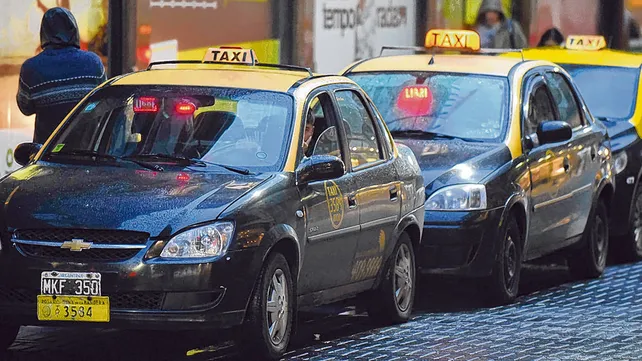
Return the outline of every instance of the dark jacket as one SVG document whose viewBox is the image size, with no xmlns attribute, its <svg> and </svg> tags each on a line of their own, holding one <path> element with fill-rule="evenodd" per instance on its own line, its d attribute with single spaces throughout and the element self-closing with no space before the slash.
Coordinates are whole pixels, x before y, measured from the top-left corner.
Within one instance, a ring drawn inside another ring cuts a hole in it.
<svg viewBox="0 0 642 361">
<path fill-rule="evenodd" d="M 67 9 L 57 7 L 48 10 L 43 17 L 40 33 L 42 52 L 24 62 L 21 69 L 17 99 L 18 106 L 23 114 L 28 115 L 36 114 L 34 142 L 43 144 L 75 105 L 91 90 L 106 80 L 105 70 L 101 60 L 96 54 L 80 50 L 80 45 L 78 28 L 75 18 Z"/>
<path fill-rule="evenodd" d="M 511 19 L 507 18 L 504 11 L 500 0 L 483 0 L 479 10 L 475 29 L 479 32 L 482 39 L 482 47 L 505 49 L 513 48 L 518 49 L 528 47 L 528 42 L 522 28 L 519 23 Z M 485 21 L 485 14 L 490 11 L 494 11 L 499 13 L 501 18 L 501 24 L 495 28 L 489 27 Z M 489 39 L 487 44 L 485 39 Z"/>
</svg>

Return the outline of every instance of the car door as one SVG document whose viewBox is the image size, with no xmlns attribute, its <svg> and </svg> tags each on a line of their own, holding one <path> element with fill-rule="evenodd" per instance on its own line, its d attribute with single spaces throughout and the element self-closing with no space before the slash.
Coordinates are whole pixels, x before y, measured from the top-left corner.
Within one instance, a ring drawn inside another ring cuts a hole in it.
<svg viewBox="0 0 642 361">
<path fill-rule="evenodd" d="M 570 239 L 583 233 L 590 212 L 593 196 L 592 185 L 600 167 L 600 162 L 597 155 L 603 134 L 595 130 L 585 118 L 582 109 L 580 99 L 568 78 L 560 72 L 553 70 L 549 70 L 544 75 L 558 110 L 559 120 L 567 122 L 573 129 L 572 139 L 567 142 L 567 154 L 565 160 L 567 167 L 567 172 L 570 178 L 565 185 L 564 193 L 572 195 L 572 200 L 568 204 L 567 212 L 571 218 L 565 239 Z M 565 245 L 557 243 L 557 248 Z"/>
<path fill-rule="evenodd" d="M 332 180 L 313 182 L 299 188 L 306 221 L 306 241 L 299 283 L 299 294 L 303 295 L 343 285 L 350 283 L 352 263 L 357 245 L 359 232 L 359 213 L 353 198 L 356 191 L 353 175 L 348 172 L 343 176 Z M 330 94 L 324 90 L 311 95 L 305 107 L 304 122 L 309 109 L 314 116 L 314 132 L 309 147 L 310 151 L 309 156 L 320 155 L 332 155 L 340 158 L 347 163 L 348 158 L 341 142 L 342 137 L 337 126 L 337 113 Z M 303 138 L 300 154 L 304 154 Z"/>
<path fill-rule="evenodd" d="M 359 218 L 361 229 L 358 239 L 358 244 L 352 269 L 351 282 L 358 282 L 375 278 L 383 264 L 386 246 L 390 244 L 390 237 L 399 218 L 401 203 L 400 196 L 401 192 L 395 167 L 390 156 L 381 139 L 381 131 L 373 120 L 373 115 L 366 102 L 361 92 L 355 89 L 343 89 L 334 92 L 346 138 L 349 161 L 348 167 L 356 187 L 356 205 L 359 212 Z"/>
<path fill-rule="evenodd" d="M 566 165 L 567 143 L 540 144 L 536 132 L 539 125 L 544 122 L 557 119 L 556 109 L 549 89 L 542 74 L 533 74 L 527 81 L 524 96 L 523 131 L 522 131 L 531 179 L 530 202 L 532 206 L 531 220 L 529 230 L 529 238 L 526 250 L 526 257 L 530 258 L 548 252 L 554 240 L 562 241 L 565 239 L 570 221 L 568 210 L 572 201 L 568 199 L 573 195 L 568 193 L 569 169 Z"/>
</svg>

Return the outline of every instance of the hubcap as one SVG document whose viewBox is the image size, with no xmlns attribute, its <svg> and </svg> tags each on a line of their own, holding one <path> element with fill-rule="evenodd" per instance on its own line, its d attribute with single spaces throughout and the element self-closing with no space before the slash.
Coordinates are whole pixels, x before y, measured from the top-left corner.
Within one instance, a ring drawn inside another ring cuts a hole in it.
<svg viewBox="0 0 642 361">
<path fill-rule="evenodd" d="M 401 244 L 395 258 L 395 266 L 394 271 L 393 284 L 397 306 L 401 312 L 407 311 L 411 302 L 413 283 L 413 274 L 412 272 L 413 268 L 410 250 L 406 244 Z"/>
<path fill-rule="evenodd" d="M 287 331 L 288 321 L 288 289 L 287 280 L 284 273 L 281 269 L 277 269 L 273 274 L 267 294 L 267 323 L 270 340 L 274 345 L 278 346 L 283 340 Z"/>
<path fill-rule="evenodd" d="M 593 235 L 595 244 L 594 251 L 594 258 L 600 268 L 605 266 L 606 262 L 606 254 L 607 242 L 606 227 L 604 222 L 601 217 L 597 216 L 595 220 L 593 231 Z"/>
<path fill-rule="evenodd" d="M 515 276 L 517 269 L 517 251 L 516 246 L 511 236 L 507 235 L 506 244 L 504 255 L 504 271 L 505 283 L 508 289 L 511 289 L 515 280 Z"/>
</svg>

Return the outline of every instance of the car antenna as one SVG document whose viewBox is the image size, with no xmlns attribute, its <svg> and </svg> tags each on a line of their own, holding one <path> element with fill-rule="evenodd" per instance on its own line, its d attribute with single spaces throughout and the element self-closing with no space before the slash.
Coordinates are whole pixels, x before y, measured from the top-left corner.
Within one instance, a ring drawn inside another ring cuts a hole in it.
<svg viewBox="0 0 642 361">
<path fill-rule="evenodd" d="M 612 45 L 612 43 L 613 35 L 610 35 L 609 38 L 607 46 L 610 49 Z"/>
<path fill-rule="evenodd" d="M 433 65 L 435 62 L 435 50 L 433 47 L 433 50 L 431 54 L 431 58 L 428 64 L 429 65 Z"/>
</svg>

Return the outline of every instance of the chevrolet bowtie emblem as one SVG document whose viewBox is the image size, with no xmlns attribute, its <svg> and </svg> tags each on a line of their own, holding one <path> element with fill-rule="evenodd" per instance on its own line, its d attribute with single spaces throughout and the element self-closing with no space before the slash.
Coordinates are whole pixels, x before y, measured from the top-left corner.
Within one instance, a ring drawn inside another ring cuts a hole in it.
<svg viewBox="0 0 642 361">
<path fill-rule="evenodd" d="M 91 242 L 86 242 L 85 243 L 83 239 L 73 239 L 70 241 L 65 241 L 61 246 L 62 249 L 68 249 L 71 251 L 75 252 L 79 252 L 85 249 L 90 249 L 93 243 Z"/>
</svg>

